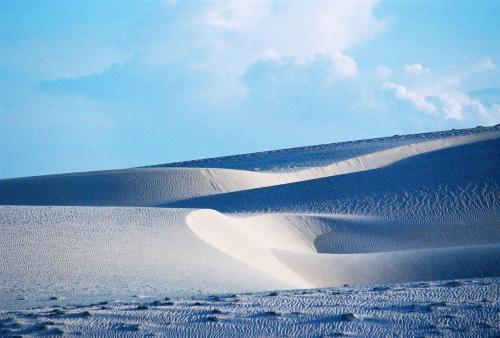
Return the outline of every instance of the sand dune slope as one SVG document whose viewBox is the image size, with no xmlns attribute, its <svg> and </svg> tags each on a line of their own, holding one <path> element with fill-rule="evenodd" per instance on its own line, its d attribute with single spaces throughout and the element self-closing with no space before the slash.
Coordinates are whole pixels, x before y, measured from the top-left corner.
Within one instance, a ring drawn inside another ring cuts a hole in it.
<svg viewBox="0 0 500 338">
<path fill-rule="evenodd" d="M 82 207 L 56 207 L 0 206 L 0 306 L 32 306 L 50 302 L 50 297 L 56 297 L 70 303 L 82 301 L 100 301 L 108 299 L 131 299 L 144 295 L 184 295 L 258 289 L 291 288 L 294 284 L 274 277 L 221 252 L 194 234 L 185 223 L 186 215 L 193 210 L 185 209 Z"/>
<path fill-rule="evenodd" d="M 384 143 L 384 147 L 377 146 L 377 141 L 368 142 L 362 155 L 357 156 L 359 152 L 359 144 L 350 153 L 345 151 L 342 157 L 331 158 L 332 163 L 289 172 L 261 172 L 220 168 L 183 168 L 153 167 L 42 176 L 0 180 L 0 205 L 67 205 L 90 206 L 161 206 L 170 203 L 200 197 L 303 181 L 375 169 L 387 166 L 420 154 L 424 154 L 434 151 L 487 140 L 498 139 L 500 135 L 500 128 L 479 129 L 476 133 L 467 132 L 455 133 L 439 138 L 435 135 L 426 137 L 413 137 L 414 143 L 410 143 L 406 138 L 403 142 L 397 138 L 388 145 Z M 295 164 L 303 167 L 308 163 L 306 155 Z M 241 155 L 243 162 L 246 155 Z M 373 148 L 374 152 L 367 152 Z"/>
</svg>

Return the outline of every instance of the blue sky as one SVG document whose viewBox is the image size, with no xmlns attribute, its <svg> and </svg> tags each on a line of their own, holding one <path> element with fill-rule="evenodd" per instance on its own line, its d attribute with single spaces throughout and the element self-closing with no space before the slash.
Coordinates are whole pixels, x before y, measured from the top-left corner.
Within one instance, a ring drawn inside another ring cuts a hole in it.
<svg viewBox="0 0 500 338">
<path fill-rule="evenodd" d="M 2 1 L 0 8 L 0 178 L 137 166 L 216 156 L 400 134 L 498 124 L 500 119 L 500 2 L 496 1 L 194 1 Z"/>
</svg>

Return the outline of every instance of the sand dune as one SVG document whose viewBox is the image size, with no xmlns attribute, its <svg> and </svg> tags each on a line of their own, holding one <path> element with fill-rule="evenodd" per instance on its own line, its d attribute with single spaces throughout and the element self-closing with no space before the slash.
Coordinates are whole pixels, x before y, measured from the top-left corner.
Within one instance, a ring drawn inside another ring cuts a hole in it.
<svg viewBox="0 0 500 338">
<path fill-rule="evenodd" d="M 0 298 L 4 307 L 20 307 L 47 302 L 48 294 L 74 301 L 98 300 L 105 295 L 122 299 L 134 296 L 170 293 L 188 294 L 298 288 L 427 280 L 500 276 L 500 143 L 500 126 L 377 139 L 162 165 L 150 167 L 0 180 Z"/>
<path fill-rule="evenodd" d="M 392 147 L 357 156 L 359 149 L 359 144 L 350 154 L 346 151 L 342 158 L 334 158 L 331 164 L 289 172 L 260 172 L 219 168 L 178 168 L 156 167 L 64 174 L 0 180 L 0 204 L 9 205 L 67 205 L 90 206 L 159 206 L 192 198 L 278 185 L 380 168 L 414 156 L 438 150 L 486 140 L 497 139 L 500 135 L 500 128 L 480 129 L 476 134 L 468 131 L 458 134 L 454 133 L 441 137 L 413 138 L 415 143 L 403 143 L 397 138 L 391 143 Z M 307 155 L 296 165 L 304 165 L 307 161 Z M 371 142 L 365 148 L 372 149 Z M 296 152 L 301 152 L 300 147 Z"/>
</svg>

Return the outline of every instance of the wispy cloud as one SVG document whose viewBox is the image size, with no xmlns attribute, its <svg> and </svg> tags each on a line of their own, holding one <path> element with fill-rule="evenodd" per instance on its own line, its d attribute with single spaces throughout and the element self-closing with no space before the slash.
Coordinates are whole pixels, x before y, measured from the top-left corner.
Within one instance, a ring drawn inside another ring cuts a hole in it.
<svg viewBox="0 0 500 338">
<path fill-rule="evenodd" d="M 203 17 L 206 25 L 214 28 L 232 31 L 241 31 L 251 29 L 260 21 L 264 19 L 270 15 L 272 10 L 272 2 L 267 0 L 256 0 L 252 1 L 214 1 L 206 10 Z"/>
<path fill-rule="evenodd" d="M 497 68 L 495 64 L 493 63 L 489 57 L 485 57 L 475 64 L 474 69 L 474 70 L 478 72 L 489 71 L 495 70 Z"/>
<path fill-rule="evenodd" d="M 414 64 L 405 65 L 404 68 L 405 72 L 409 74 L 418 75 L 420 75 L 430 71 L 430 69 L 425 67 L 418 63 Z"/>
<path fill-rule="evenodd" d="M 393 72 L 389 67 L 383 66 L 377 66 L 374 71 L 375 71 L 376 76 L 381 79 L 386 79 L 392 76 Z"/>
<path fill-rule="evenodd" d="M 392 82 L 388 82 L 383 85 L 384 89 L 389 89 L 394 91 L 396 95 L 399 99 L 409 101 L 417 109 L 429 113 L 436 113 L 437 109 L 435 105 L 430 102 L 428 102 L 425 95 L 419 94 L 410 90 L 406 87 L 404 85 L 398 84 Z"/>
<path fill-rule="evenodd" d="M 494 105 L 488 108 L 479 99 L 471 97 L 463 88 L 463 83 L 475 73 L 495 70 L 496 66 L 489 58 L 485 57 L 475 63 L 458 67 L 456 71 L 438 72 L 434 72 L 418 63 L 404 66 L 403 68 L 405 73 L 413 75 L 419 75 L 418 80 L 413 80 L 399 75 L 400 83 L 389 82 L 383 83 L 383 88 L 393 91 L 398 99 L 410 102 L 417 110 L 429 113 L 438 114 L 449 120 L 464 120 L 468 114 L 487 122 L 493 122 L 497 115 L 495 111 Z"/>
</svg>

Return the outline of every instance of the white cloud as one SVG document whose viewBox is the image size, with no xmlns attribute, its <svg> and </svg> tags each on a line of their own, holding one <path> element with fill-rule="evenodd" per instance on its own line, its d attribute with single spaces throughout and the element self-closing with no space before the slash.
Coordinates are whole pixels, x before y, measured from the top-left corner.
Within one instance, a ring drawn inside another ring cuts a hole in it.
<svg viewBox="0 0 500 338">
<path fill-rule="evenodd" d="M 383 66 L 379 66 L 375 68 L 375 73 L 378 78 L 382 79 L 386 79 L 392 76 L 393 73 L 391 69 L 387 67 Z"/>
<path fill-rule="evenodd" d="M 492 117 L 492 121 L 497 121 L 497 122 L 494 123 L 498 123 L 498 119 L 499 121 L 500 119 L 500 104 L 495 104 L 497 103 L 493 104 L 490 110 L 490 113 Z"/>
<path fill-rule="evenodd" d="M 489 118 L 489 114 L 487 110 L 479 100 L 470 98 L 469 96 L 459 91 L 455 91 L 457 92 L 437 94 L 437 96 L 443 104 L 443 108 L 442 108 L 446 118 L 450 119 L 461 120 L 465 118 L 464 113 L 468 110 L 482 117 L 487 119 Z"/>
<path fill-rule="evenodd" d="M 204 41 L 210 41 L 212 49 L 212 62 L 216 68 L 223 62 L 224 68 L 241 75 L 251 65 L 259 60 L 280 57 L 294 58 L 298 63 L 312 62 L 318 55 L 326 57 L 332 62 L 333 73 L 342 77 L 352 77 L 357 75 L 357 67 L 355 61 L 345 53 L 347 49 L 374 36 L 386 26 L 385 21 L 374 18 L 373 11 L 377 1 L 367 0 L 354 2 L 321 0 L 312 2 L 308 1 L 273 1 L 269 0 L 247 1 L 236 1 L 220 0 L 209 3 L 202 17 L 202 31 L 199 38 Z"/>
<path fill-rule="evenodd" d="M 443 88 L 439 86 L 425 86 L 418 89 L 411 89 L 404 85 L 389 82 L 384 84 L 383 87 L 394 91 L 397 98 L 410 102 L 416 109 L 427 113 L 440 114 L 446 119 L 455 120 L 465 120 L 465 113 L 472 113 L 486 121 L 490 121 L 492 115 L 479 100 L 471 98 L 457 88 Z"/>
<path fill-rule="evenodd" d="M 352 78 L 357 76 L 358 70 L 356 62 L 350 57 L 346 55 L 339 52 L 335 52 L 332 56 L 332 66 L 334 71 L 334 75 L 345 78 Z"/>
<path fill-rule="evenodd" d="M 496 65 L 492 62 L 490 58 L 486 57 L 485 57 L 482 59 L 475 65 L 474 70 L 477 72 L 491 71 L 496 69 Z"/>
<path fill-rule="evenodd" d="M 462 113 L 463 107 L 462 103 L 455 97 L 451 95 L 447 94 L 443 94 L 439 96 L 443 104 L 443 110 L 445 114 L 446 117 L 450 119 L 462 119 L 463 117 Z"/>
<path fill-rule="evenodd" d="M 429 113 L 436 113 L 437 109 L 434 104 L 426 100 L 426 96 L 409 90 L 404 85 L 388 82 L 389 83 L 384 83 L 383 88 L 393 90 L 395 94 L 399 99 L 408 101 L 414 105 L 416 109 Z"/>
<path fill-rule="evenodd" d="M 425 67 L 418 63 L 414 64 L 408 65 L 406 65 L 404 67 L 405 72 L 414 75 L 420 75 L 429 72 L 430 69 Z"/>
<path fill-rule="evenodd" d="M 247 29 L 271 13 L 272 3 L 268 0 L 236 1 L 224 0 L 222 1 L 214 1 L 205 13 L 205 23 L 206 25 L 220 29 L 232 30 L 237 31 Z"/>
<path fill-rule="evenodd" d="M 280 58 L 279 54 L 273 49 L 271 48 L 261 53 L 260 58 L 260 59 L 265 60 L 279 60 Z"/>
<path fill-rule="evenodd" d="M 489 58 L 484 58 L 475 64 L 465 64 L 453 67 L 454 71 L 432 71 L 418 63 L 412 64 L 408 64 L 403 67 L 404 73 L 408 73 L 414 75 L 422 75 L 426 73 L 426 77 L 409 77 L 399 73 L 393 74 L 392 78 L 392 82 L 384 82 L 383 88 L 392 90 L 398 99 L 408 101 L 418 110 L 423 112 L 436 114 L 450 120 L 479 120 L 489 123 L 494 122 L 496 114 L 494 105 L 486 106 L 478 99 L 472 98 L 466 94 L 468 81 L 473 73 L 482 72 L 497 68 Z"/>
</svg>

